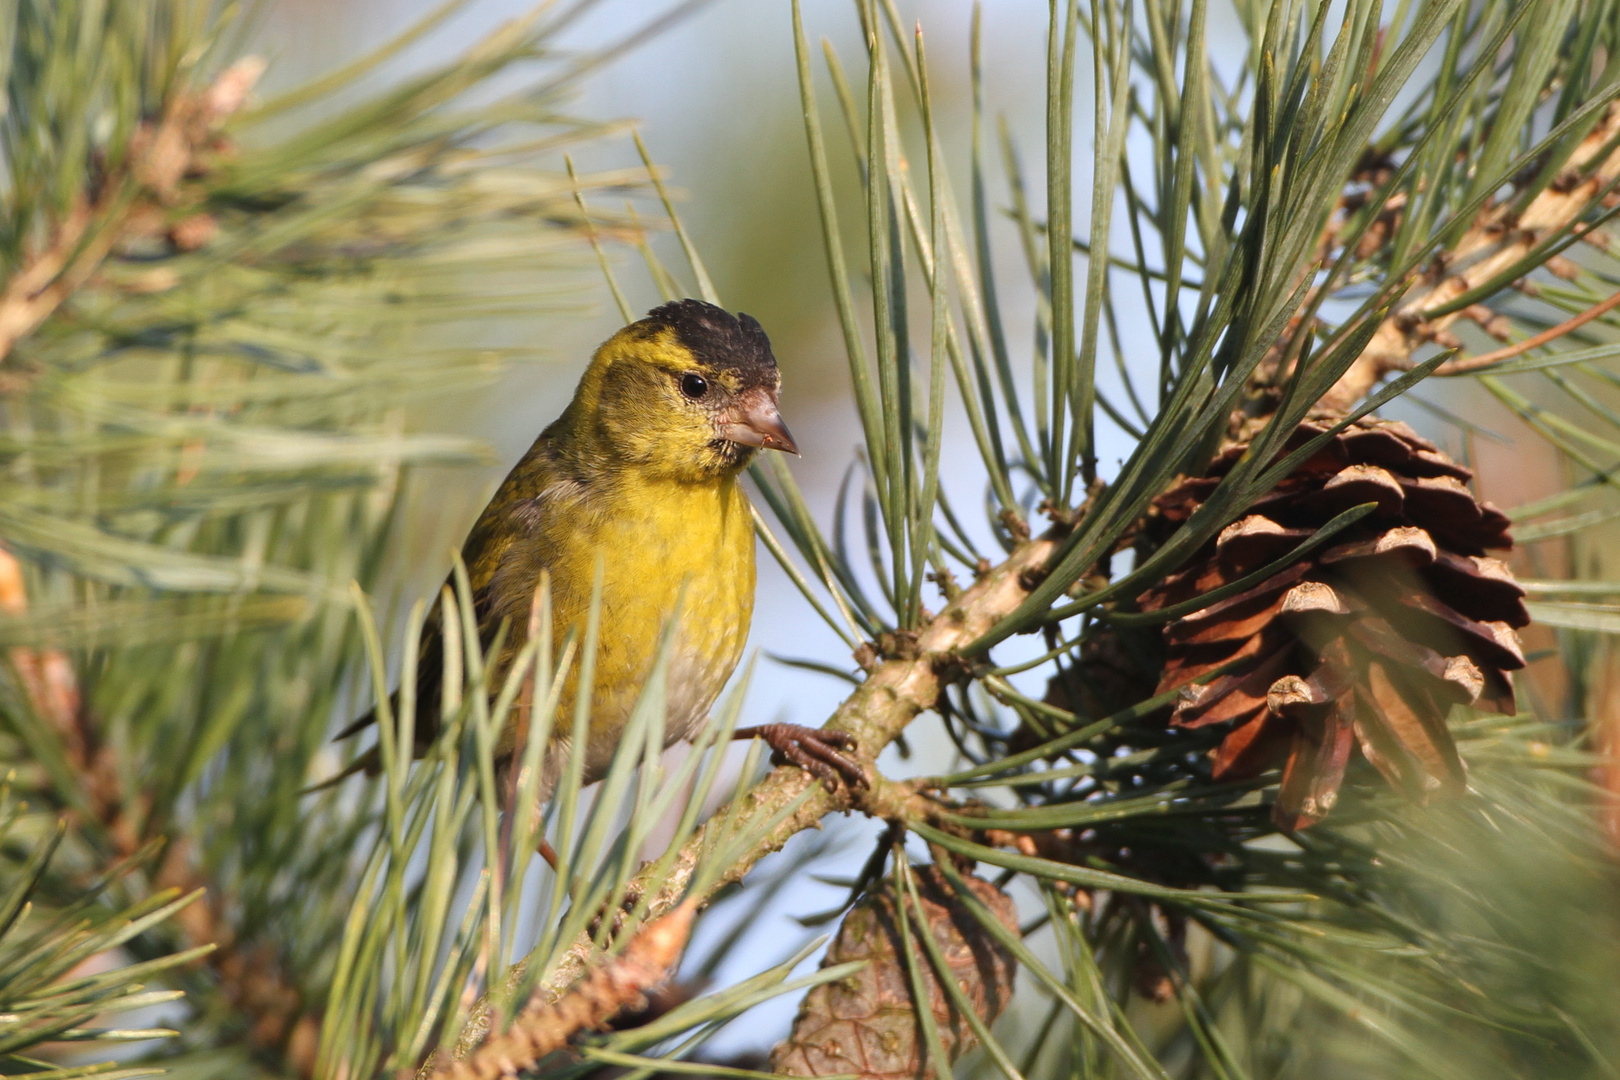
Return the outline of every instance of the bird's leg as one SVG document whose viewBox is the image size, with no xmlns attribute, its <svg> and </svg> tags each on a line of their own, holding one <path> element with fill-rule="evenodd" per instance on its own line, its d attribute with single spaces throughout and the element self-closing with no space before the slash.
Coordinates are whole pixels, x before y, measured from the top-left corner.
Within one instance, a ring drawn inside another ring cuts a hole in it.
<svg viewBox="0 0 1620 1080">
<path fill-rule="evenodd" d="M 761 738 L 772 748 L 778 758 L 801 768 L 820 779 L 829 792 L 835 791 L 841 778 L 853 789 L 870 787 L 870 783 L 864 767 L 848 752 L 856 749 L 856 739 L 848 733 L 781 723 L 773 723 L 735 730 L 734 739 Z"/>
<path fill-rule="evenodd" d="M 614 912 L 607 941 L 617 938 L 623 927 L 625 917 L 635 909 L 640 902 L 641 892 L 633 886 L 628 886 L 620 902 L 618 911 Z M 550 865 L 554 872 L 560 872 L 558 855 L 546 839 L 542 838 L 537 841 L 536 851 Z M 605 902 L 603 908 L 588 924 L 587 932 L 594 940 L 601 935 L 603 921 L 609 907 Z"/>
</svg>

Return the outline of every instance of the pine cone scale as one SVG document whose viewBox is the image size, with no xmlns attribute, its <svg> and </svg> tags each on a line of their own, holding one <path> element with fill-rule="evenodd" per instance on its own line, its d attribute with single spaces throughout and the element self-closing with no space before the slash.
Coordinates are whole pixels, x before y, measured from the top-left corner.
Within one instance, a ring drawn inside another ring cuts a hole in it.
<svg viewBox="0 0 1620 1080">
<path fill-rule="evenodd" d="M 1335 803 L 1354 741 L 1353 722 L 1343 701 L 1328 710 L 1314 708 L 1296 718 L 1290 750 L 1273 812 L 1285 829 L 1296 830 L 1324 819 Z"/>
<path fill-rule="evenodd" d="M 1408 569 L 1418 569 L 1433 564 L 1438 557 L 1438 550 L 1433 539 L 1426 530 L 1415 527 L 1396 527 L 1374 538 L 1337 545 L 1321 553 L 1320 562 L 1325 566 L 1365 559 L 1389 559 Z"/>
<path fill-rule="evenodd" d="M 1171 640 L 1195 641 L 1194 635 L 1203 627 L 1225 625 L 1235 618 L 1242 618 L 1257 610 L 1268 610 L 1274 607 L 1273 597 L 1279 604 L 1282 593 L 1299 581 L 1310 568 L 1296 565 L 1281 572 L 1251 588 L 1180 618 L 1168 628 L 1167 633 Z"/>
<path fill-rule="evenodd" d="M 1217 539 L 1217 554 L 1223 569 L 1229 572 L 1263 565 L 1283 556 L 1310 537 L 1311 530 L 1287 528 L 1259 514 L 1251 514 L 1223 530 Z"/>
<path fill-rule="evenodd" d="M 1520 643 L 1511 626 L 1501 621 L 1480 621 L 1472 619 L 1432 596 L 1421 593 L 1400 596 L 1399 602 L 1406 610 L 1407 620 L 1422 638 L 1443 643 L 1465 652 L 1476 661 L 1505 670 L 1515 670 L 1524 666 L 1525 660 Z"/>
<path fill-rule="evenodd" d="M 1524 603 L 1525 591 L 1514 579 L 1506 564 L 1495 558 L 1453 555 L 1448 553 L 1437 558 L 1424 576 L 1438 598 L 1455 608 L 1460 604 L 1470 604 L 1486 619 L 1506 622 L 1511 626 L 1522 626 L 1528 622 L 1528 613 Z"/>
<path fill-rule="evenodd" d="M 1287 649 L 1279 649 L 1246 674 L 1229 674 L 1186 697 L 1178 705 L 1174 714 L 1176 725 L 1187 728 L 1196 728 L 1227 721 L 1246 719 L 1266 706 L 1269 688 L 1285 668 L 1290 657 Z"/>
<path fill-rule="evenodd" d="M 1383 725 L 1419 764 L 1435 786 L 1460 793 L 1466 782 L 1462 764 L 1443 718 L 1421 691 L 1392 673 L 1384 663 L 1373 661 L 1367 665 L 1367 693 L 1374 705 L 1373 713 L 1375 721 Z"/>
<path fill-rule="evenodd" d="M 1221 782 L 1249 779 L 1262 773 L 1289 749 L 1291 737 L 1288 722 L 1276 714 L 1263 710 L 1255 717 L 1234 728 L 1216 749 L 1213 756 L 1212 778 Z"/>
</svg>

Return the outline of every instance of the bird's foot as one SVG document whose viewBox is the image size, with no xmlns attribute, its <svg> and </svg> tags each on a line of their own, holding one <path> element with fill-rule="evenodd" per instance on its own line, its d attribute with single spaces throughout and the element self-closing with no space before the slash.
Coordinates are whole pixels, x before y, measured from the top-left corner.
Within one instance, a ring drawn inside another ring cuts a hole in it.
<svg viewBox="0 0 1620 1080">
<path fill-rule="evenodd" d="M 642 893 L 635 885 L 629 885 L 616 907 L 605 901 L 601 909 L 587 924 L 587 933 L 593 939 L 601 938 L 604 924 L 608 925 L 606 942 L 610 943 L 619 936 L 624 928 L 625 920 L 640 905 Z M 558 854 L 543 836 L 537 842 L 536 851 L 550 866 L 554 872 L 561 873 Z"/>
<path fill-rule="evenodd" d="M 735 739 L 761 738 L 774 750 L 774 757 L 803 769 L 819 779 L 829 792 L 835 792 L 842 779 L 852 790 L 871 786 L 863 765 L 851 753 L 857 746 L 855 738 L 848 733 L 781 723 L 739 729 L 733 734 Z"/>
<path fill-rule="evenodd" d="M 587 933 L 592 939 L 601 940 L 604 945 L 610 944 L 620 936 L 624 929 L 626 920 L 635 910 L 641 901 L 641 891 L 632 886 L 627 889 L 616 908 L 605 901 L 602 908 L 587 924 Z M 605 922 L 609 926 L 605 939 L 601 936 Z"/>
</svg>

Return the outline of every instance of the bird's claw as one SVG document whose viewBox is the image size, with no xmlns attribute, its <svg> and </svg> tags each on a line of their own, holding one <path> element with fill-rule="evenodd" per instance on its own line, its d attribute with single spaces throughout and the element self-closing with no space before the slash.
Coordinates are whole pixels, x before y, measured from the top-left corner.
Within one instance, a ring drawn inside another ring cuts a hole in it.
<svg viewBox="0 0 1620 1080">
<path fill-rule="evenodd" d="M 871 786 L 864 766 L 849 752 L 856 749 L 857 741 L 850 733 L 789 724 L 768 724 L 736 730 L 734 738 L 761 738 L 771 747 L 776 758 L 799 767 L 819 779 L 829 793 L 836 792 L 839 781 L 843 780 L 852 790 Z"/>
<path fill-rule="evenodd" d="M 606 940 L 608 944 L 619 937 L 623 930 L 626 918 L 634 911 L 641 901 L 641 892 L 631 885 L 626 890 L 616 909 L 612 910 L 611 921 Z M 604 901 L 603 908 L 587 923 L 587 933 L 593 939 L 597 939 L 601 936 L 604 922 L 608 917 L 611 905 Z"/>
</svg>

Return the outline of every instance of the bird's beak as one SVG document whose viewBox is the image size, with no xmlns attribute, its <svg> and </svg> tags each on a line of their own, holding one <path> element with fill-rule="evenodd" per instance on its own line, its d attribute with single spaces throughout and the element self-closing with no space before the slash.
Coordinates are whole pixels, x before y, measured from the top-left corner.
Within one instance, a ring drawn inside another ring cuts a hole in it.
<svg viewBox="0 0 1620 1080">
<path fill-rule="evenodd" d="M 775 394 L 761 389 L 756 389 L 743 394 L 721 419 L 719 430 L 722 437 L 734 443 L 768 449 L 775 449 L 798 455 L 798 448 L 780 416 Z"/>
</svg>

